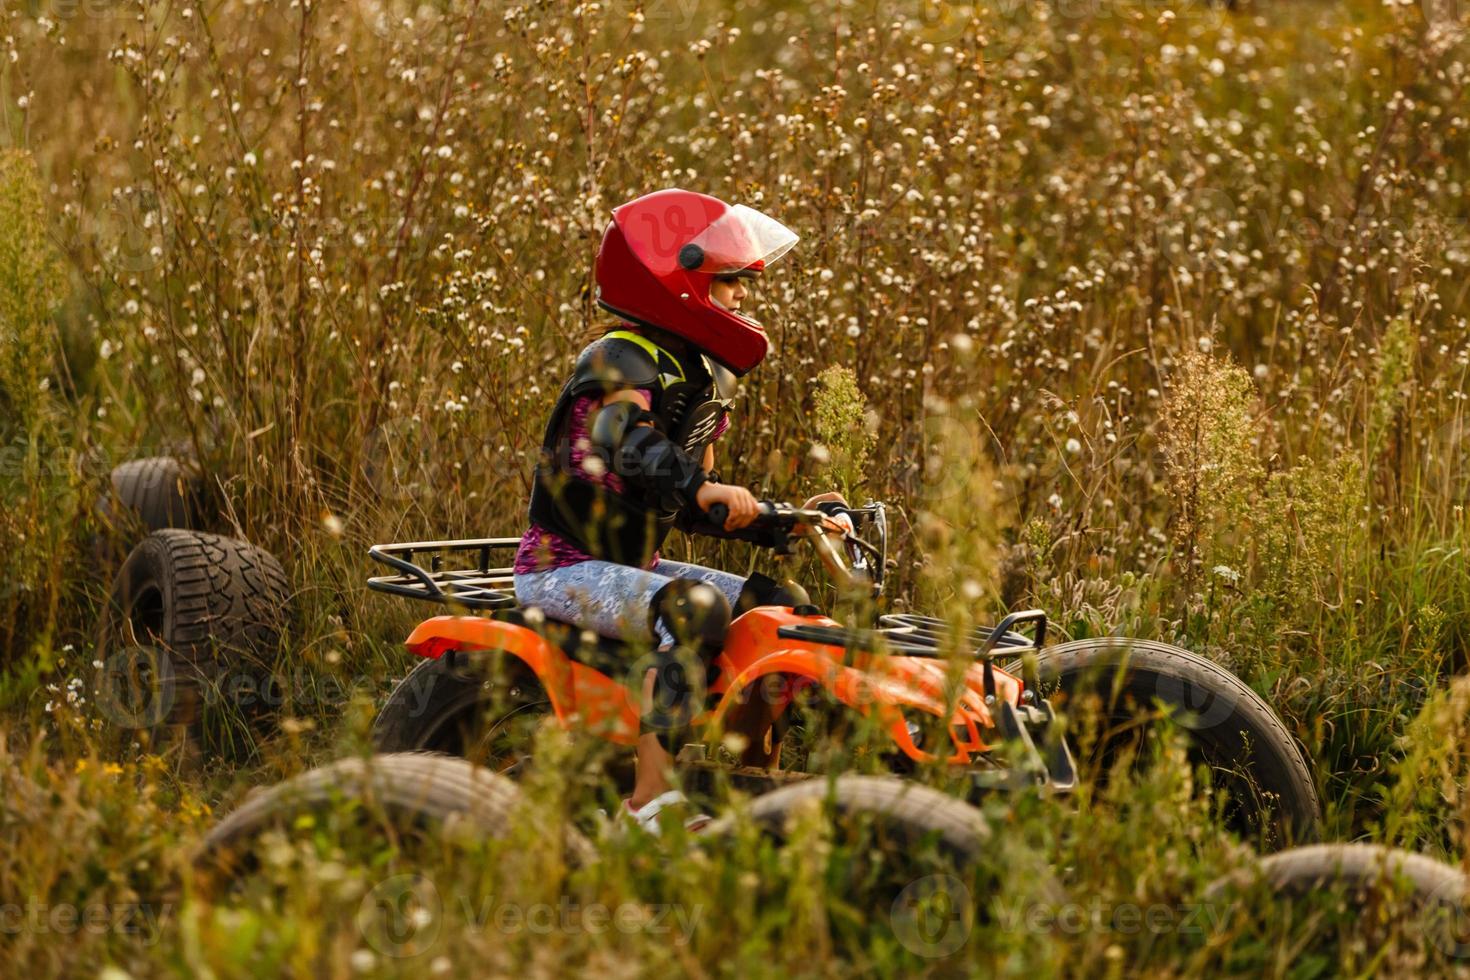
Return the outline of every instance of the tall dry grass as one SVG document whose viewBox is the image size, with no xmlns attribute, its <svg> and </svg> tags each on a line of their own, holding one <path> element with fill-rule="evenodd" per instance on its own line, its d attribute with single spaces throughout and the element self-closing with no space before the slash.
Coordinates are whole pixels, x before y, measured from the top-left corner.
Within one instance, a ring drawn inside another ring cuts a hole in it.
<svg viewBox="0 0 1470 980">
<path fill-rule="evenodd" d="M 1073 637 L 1117 630 L 1180 642 L 1223 661 L 1271 699 L 1315 759 L 1334 836 L 1384 836 L 1464 851 L 1457 810 L 1410 787 L 1451 764 L 1432 751 L 1450 725 L 1434 693 L 1463 668 L 1470 609 L 1466 548 L 1467 205 L 1466 44 L 1452 5 L 1202 4 L 612 3 L 356 0 L 24 0 L 4 7 L 0 189 L 0 531 L 8 565 L 0 595 L 0 690 L 16 765 L 65 812 L 97 809 L 74 767 L 88 753 L 87 706 L 65 705 L 66 686 L 86 661 L 101 584 L 89 562 L 91 501 L 112 462 L 161 449 L 194 455 L 217 486 L 236 532 L 280 554 L 294 577 L 298 628 L 282 666 L 354 696 L 303 701 L 243 779 L 262 779 L 361 744 L 372 695 L 405 667 L 398 645 L 415 612 L 364 593 L 364 548 L 376 540 L 517 533 L 539 428 L 579 338 L 603 316 L 590 300 L 590 262 L 611 206 L 652 188 L 682 184 L 771 211 L 804 237 L 755 297 L 777 351 L 746 383 L 719 467 L 771 497 L 794 498 L 833 486 L 895 504 L 891 596 L 961 620 L 1039 604 Z M 1179 903 L 1238 858 L 1172 785 L 1126 786 L 1088 815 L 1032 801 L 1007 833 L 1057 867 L 1085 867 L 1078 893 Z M 1219 946 L 1176 932 L 1160 947 L 1116 935 L 986 931 L 975 964 L 1017 962 L 1064 974 L 1078 961 L 1172 972 L 1279 967 L 1292 937 L 1252 921 Z M 318 943 L 325 961 L 348 970 L 353 948 L 323 912 L 341 898 L 297 891 L 285 910 L 200 903 L 162 951 L 115 943 L 84 947 L 85 962 L 231 971 L 231 961 L 189 938 L 252 930 L 276 943 L 246 968 L 308 968 L 291 944 Z M 793 886 L 814 903 L 803 934 L 816 943 L 842 915 L 842 887 L 807 871 Z M 59 882 L 29 867 L 3 876 L 10 891 L 58 896 Z M 751 963 L 779 947 L 778 932 L 750 907 Z M 44 806 L 9 841 L 44 850 Z M 692 544 L 687 556 L 749 565 L 747 553 Z M 193 789 L 228 802 L 228 771 Z M 150 818 L 192 833 L 172 802 Z M 77 881 L 103 872 L 51 855 Z M 897 969 L 881 947 L 854 962 Z M 693 865 L 669 876 L 677 890 L 704 873 Z M 1354 946 L 1337 966 L 1361 966 L 1370 954 Z M 33 962 L 70 963 L 53 943 Z"/>
</svg>

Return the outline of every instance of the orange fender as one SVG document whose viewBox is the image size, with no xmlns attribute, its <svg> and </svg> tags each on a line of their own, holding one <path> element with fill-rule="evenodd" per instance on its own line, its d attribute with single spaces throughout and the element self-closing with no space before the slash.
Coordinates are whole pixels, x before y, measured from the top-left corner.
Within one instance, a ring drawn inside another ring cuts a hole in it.
<svg viewBox="0 0 1470 980">
<path fill-rule="evenodd" d="M 904 682 L 900 677 L 867 672 L 844 665 L 826 648 L 816 646 L 812 648 L 794 647 L 780 650 L 762 657 L 724 684 L 724 696 L 710 715 L 709 722 L 718 723 L 740 702 L 742 692 L 769 675 L 785 675 L 807 678 L 821 686 L 844 704 L 864 714 L 875 712 L 899 748 L 912 759 L 925 762 L 938 758 L 914 745 L 901 708 L 907 707 L 938 716 L 945 715 L 944 700 Z M 986 750 L 974 718 L 957 708 L 949 728 L 966 728 L 968 736 L 949 759 L 955 762 L 967 761 L 971 752 Z"/>
<path fill-rule="evenodd" d="M 638 709 L 627 688 L 596 670 L 571 659 L 559 648 L 533 630 L 515 624 L 480 617 L 444 615 L 425 620 L 414 629 L 405 644 L 414 655 L 437 659 L 449 650 L 472 651 L 502 651 L 520 659 L 533 672 L 545 690 L 557 721 L 565 727 L 579 727 L 617 744 L 635 745 L 639 729 Z"/>
<path fill-rule="evenodd" d="M 834 696 L 858 710 L 867 710 L 876 703 L 896 742 L 909 757 L 926 762 L 935 757 L 914 747 L 898 707 L 907 707 L 943 717 L 950 665 L 946 660 L 856 651 L 851 653 L 838 646 L 779 636 L 782 627 L 801 624 L 836 627 L 841 624 L 824 616 L 802 616 L 787 608 L 770 606 L 751 609 L 733 622 L 719 664 L 722 669 L 714 690 L 725 695 L 713 715 L 721 719 L 744 689 L 764 676 L 780 672 L 805 677 L 831 691 Z M 990 749 L 981 733 L 994 728 L 993 717 L 984 699 L 983 664 L 967 666 L 948 729 L 955 750 L 946 761 L 961 763 Z M 997 696 L 1015 704 L 1020 699 L 1021 685 L 1017 679 L 997 669 L 993 671 Z M 854 686 L 860 679 L 867 687 Z"/>
</svg>

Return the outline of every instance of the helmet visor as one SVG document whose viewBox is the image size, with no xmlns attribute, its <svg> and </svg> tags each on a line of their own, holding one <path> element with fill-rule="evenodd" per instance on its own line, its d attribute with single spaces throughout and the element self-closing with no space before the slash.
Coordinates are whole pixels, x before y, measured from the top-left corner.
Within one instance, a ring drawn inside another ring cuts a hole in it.
<svg viewBox="0 0 1470 980">
<path fill-rule="evenodd" d="M 681 263 L 687 268 L 716 275 L 730 275 L 744 270 L 757 263 L 768 264 L 781 257 L 797 243 L 798 236 L 778 221 L 745 205 L 734 205 L 690 242 L 681 254 Z M 688 263 L 688 259 L 698 257 L 698 264 Z"/>
</svg>

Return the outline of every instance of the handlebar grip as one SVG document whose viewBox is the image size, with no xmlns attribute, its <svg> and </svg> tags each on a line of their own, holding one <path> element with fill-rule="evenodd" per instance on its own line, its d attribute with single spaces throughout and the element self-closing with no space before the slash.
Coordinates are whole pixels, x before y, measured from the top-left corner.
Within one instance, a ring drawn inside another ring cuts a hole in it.
<svg viewBox="0 0 1470 980">
<path fill-rule="evenodd" d="M 720 527 L 724 527 L 729 515 L 729 510 L 727 505 L 723 503 L 715 503 L 705 512 L 711 524 Z"/>
</svg>

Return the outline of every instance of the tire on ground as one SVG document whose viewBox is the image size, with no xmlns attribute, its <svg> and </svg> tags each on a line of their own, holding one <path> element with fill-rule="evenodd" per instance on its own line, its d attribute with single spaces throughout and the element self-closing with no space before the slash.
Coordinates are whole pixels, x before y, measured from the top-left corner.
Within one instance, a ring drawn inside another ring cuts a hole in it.
<svg viewBox="0 0 1470 980">
<path fill-rule="evenodd" d="M 268 553 L 246 542 L 198 531 L 166 529 L 153 532 L 135 547 L 115 577 L 102 622 L 98 646 L 99 671 L 96 698 L 105 716 L 121 728 L 155 733 L 166 724 L 200 727 L 204 720 L 225 719 L 224 733 L 239 733 L 234 721 L 259 717 L 280 702 L 271 684 L 275 658 L 288 617 L 289 583 L 278 561 Z"/>
<path fill-rule="evenodd" d="M 804 808 L 818 806 L 835 821 L 841 822 L 868 816 L 884 837 L 900 845 L 911 845 L 932 834 L 941 852 L 961 863 L 971 863 L 980 857 L 992 833 L 983 815 L 976 807 L 922 784 L 894 777 L 851 774 L 830 780 L 818 777 L 797 782 L 758 797 L 751 804 L 747 815 L 763 832 L 779 840 L 785 840 L 791 820 Z M 712 838 L 735 833 L 739 818 L 732 814 L 715 821 L 703 832 Z"/>
<path fill-rule="evenodd" d="M 994 910 L 993 898 L 1002 895 L 1015 909 L 1059 907 L 1066 897 L 1051 868 L 1022 842 L 1002 839 L 1005 828 L 993 829 L 979 808 L 931 787 L 894 776 L 847 774 L 832 778 L 816 776 L 756 797 L 745 811 L 722 816 L 696 836 L 722 862 L 767 867 L 762 840 L 779 847 L 778 864 L 801 864 L 826 881 L 827 910 L 834 943 L 867 943 L 875 926 L 885 927 L 902 948 L 919 957 L 913 968 L 920 970 L 962 949 L 978 923 L 988 921 Z M 789 901 L 788 882 L 756 874 L 749 902 L 756 907 Z M 814 831 L 820 834 L 819 843 L 807 835 Z"/>
<path fill-rule="evenodd" d="M 1207 896 L 1213 897 L 1224 889 L 1247 884 L 1256 874 L 1265 879 L 1276 893 L 1287 895 L 1306 895 L 1339 881 L 1361 891 L 1384 881 L 1401 878 L 1407 882 L 1414 897 L 1422 900 L 1457 899 L 1463 897 L 1468 880 L 1461 870 L 1425 855 L 1377 844 L 1359 843 L 1331 843 L 1296 847 L 1263 857 L 1254 869 L 1236 872 L 1217 880 L 1208 887 Z"/>
<path fill-rule="evenodd" d="M 1248 889 L 1254 881 L 1264 881 L 1274 895 L 1284 898 L 1308 898 L 1336 886 L 1345 886 L 1355 903 L 1374 902 L 1373 893 L 1402 884 L 1408 890 L 1405 896 L 1411 911 L 1422 917 L 1417 927 L 1443 953 L 1460 962 L 1470 955 L 1470 915 L 1467 911 L 1470 877 L 1455 867 L 1421 854 L 1376 844 L 1357 843 L 1303 845 L 1263 857 L 1257 864 L 1218 878 L 1205 892 L 1206 900 L 1221 900 Z"/>
<path fill-rule="evenodd" d="M 1174 646 L 1156 642 L 1115 638 L 1097 638 L 1068 642 L 1044 649 L 1036 656 L 1044 694 L 1063 712 L 1074 707 L 1083 691 L 1098 695 L 1106 709 L 1100 723 L 1128 723 L 1158 702 L 1173 708 L 1173 720 L 1190 738 L 1190 761 L 1211 766 L 1230 793 L 1236 807 L 1231 823 L 1247 836 L 1263 832 L 1269 845 L 1278 849 L 1288 843 L 1315 840 L 1320 832 L 1321 805 L 1303 750 L 1273 710 L 1239 678 L 1211 661 Z"/>
<path fill-rule="evenodd" d="M 302 774 L 264 790 L 257 790 L 206 835 L 194 857 L 195 865 L 207 870 L 236 871 L 250 864 L 254 847 L 263 833 L 272 829 L 291 830 L 303 815 L 322 812 L 346 803 L 361 804 L 361 813 L 383 820 L 396 831 L 420 830 L 431 834 L 470 832 L 479 837 L 508 835 L 518 818 L 524 799 L 515 782 L 461 759 L 426 753 L 397 753 L 345 759 Z M 564 856 L 570 864 L 584 864 L 596 859 L 596 852 L 580 831 L 565 829 Z"/>
<path fill-rule="evenodd" d="M 194 467 L 173 457 L 159 456 L 125 462 L 114 468 L 110 474 L 111 494 L 103 500 L 104 514 L 112 516 L 112 505 L 116 504 L 139 521 L 146 532 L 169 528 L 200 530 L 208 524 L 211 517 L 204 482 Z"/>
</svg>

